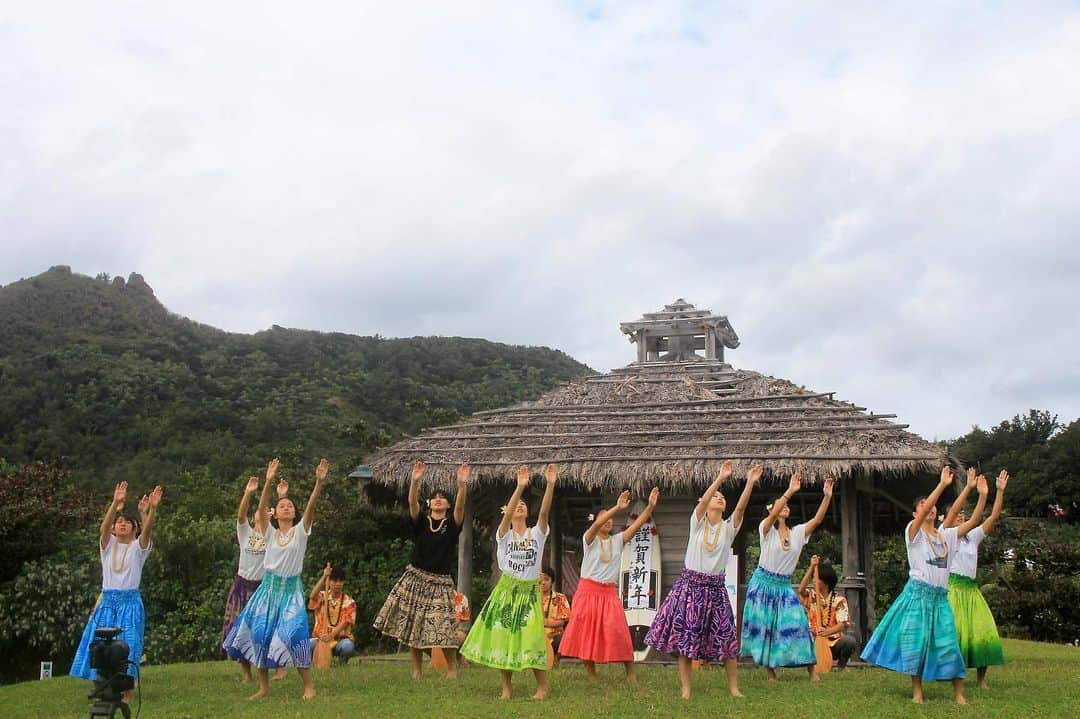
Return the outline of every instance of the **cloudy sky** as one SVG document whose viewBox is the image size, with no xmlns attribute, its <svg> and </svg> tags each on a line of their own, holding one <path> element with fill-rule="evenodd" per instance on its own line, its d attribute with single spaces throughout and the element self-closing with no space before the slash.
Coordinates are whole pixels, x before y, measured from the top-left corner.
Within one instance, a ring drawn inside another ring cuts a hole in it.
<svg viewBox="0 0 1080 719">
<path fill-rule="evenodd" d="M 727 355 L 732 364 L 788 378 L 880 411 L 893 411 L 929 439 L 950 437 L 1037 406 L 1070 420 L 1080 416 L 1080 202 L 1080 7 L 1074 2 L 963 3 L 583 2 L 74 2 L 6 0 L 0 11 L 0 284 L 65 263 L 81 274 L 141 272 L 169 309 L 227 330 L 251 332 L 273 325 L 391 336 L 447 334 L 557 347 L 599 370 L 627 364 L 634 354 L 616 325 L 680 297 L 728 316 L 744 344 Z"/>
</svg>

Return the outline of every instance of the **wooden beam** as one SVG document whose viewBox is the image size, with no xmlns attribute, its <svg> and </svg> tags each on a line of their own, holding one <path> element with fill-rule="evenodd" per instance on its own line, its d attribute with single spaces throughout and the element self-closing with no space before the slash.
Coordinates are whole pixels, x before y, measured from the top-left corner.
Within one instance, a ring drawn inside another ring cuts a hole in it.
<svg viewBox="0 0 1080 719">
<path fill-rule="evenodd" d="M 784 454 L 739 453 L 735 454 L 673 455 L 648 455 L 578 456 L 537 458 L 506 460 L 468 460 L 471 466 L 512 466 L 524 463 L 538 464 L 575 462 L 579 463 L 628 461 L 655 462 L 673 461 L 677 462 L 705 460 L 723 461 L 729 459 L 782 460 L 847 461 L 917 461 L 936 462 L 941 460 L 941 456 L 912 454 L 904 455 L 852 455 Z M 425 459 L 426 465 L 460 465 L 461 459 L 450 460 Z M 432 450 L 444 454 L 459 453 L 460 456 L 474 450 L 474 448 Z"/>
<path fill-rule="evenodd" d="M 698 436 L 705 434 L 786 434 L 833 431 L 854 431 L 858 430 L 879 431 L 901 431 L 909 425 L 869 425 L 850 425 L 818 426 L 791 428 L 749 428 L 715 430 L 711 429 L 691 430 L 666 430 L 662 429 L 633 431 L 598 432 L 567 432 L 503 434 L 453 434 L 449 435 L 423 434 L 420 439 L 445 441 L 456 440 L 541 438 L 550 437 L 596 437 L 629 436 L 684 435 Z M 434 432 L 442 428 L 434 428 Z"/>
<path fill-rule="evenodd" d="M 624 408 L 647 408 L 708 405 L 713 404 L 726 404 L 736 402 L 751 402 L 802 399 L 816 399 L 833 396 L 834 392 L 825 393 L 789 394 L 733 399 L 728 398 L 689 400 L 670 402 L 628 403 L 617 406 Z M 486 416 L 521 412 L 549 410 L 553 408 L 594 409 L 602 409 L 612 407 L 610 403 L 598 404 L 566 405 L 540 405 L 525 407 L 511 407 L 478 411 L 469 416 Z"/>
<path fill-rule="evenodd" d="M 653 426 L 700 425 L 720 426 L 738 424 L 772 424 L 823 420 L 836 421 L 859 421 L 895 418 L 896 414 L 870 414 L 866 415 L 856 413 L 841 415 L 819 415 L 808 418 L 772 417 L 744 418 L 734 418 L 724 419 L 707 417 L 703 419 L 672 419 L 650 420 L 635 419 L 623 421 L 613 420 L 578 420 L 542 421 L 536 420 L 496 422 L 489 423 L 469 422 L 440 426 L 439 430 L 494 427 L 492 428 L 539 426 L 565 427 L 572 426 L 622 425 Z"/>
<path fill-rule="evenodd" d="M 776 413 L 839 412 L 858 413 L 867 409 L 862 407 L 822 406 L 812 406 L 808 405 L 779 407 L 719 408 L 690 408 L 670 410 L 631 410 L 625 411 L 612 409 L 583 412 L 570 405 L 561 405 L 554 407 L 547 407 L 541 410 L 523 410 L 522 415 L 526 416 L 538 414 L 545 417 L 601 417 L 605 416 L 622 417 L 656 416 L 667 417 L 678 415 L 690 415 L 702 417 L 715 415 Z"/>
<path fill-rule="evenodd" d="M 558 450 L 573 449 L 623 447 L 632 448 L 662 448 L 713 447 L 731 445 L 770 446 L 792 444 L 814 444 L 819 440 L 811 438 L 792 438 L 788 439 L 756 440 L 743 440 L 737 439 L 727 440 L 685 442 L 622 442 L 600 443 L 519 445 L 493 446 L 483 446 L 475 445 L 467 448 L 426 446 L 402 448 L 390 448 L 384 451 L 388 453 L 404 453 L 452 451 L 484 452 L 547 449 Z"/>
</svg>

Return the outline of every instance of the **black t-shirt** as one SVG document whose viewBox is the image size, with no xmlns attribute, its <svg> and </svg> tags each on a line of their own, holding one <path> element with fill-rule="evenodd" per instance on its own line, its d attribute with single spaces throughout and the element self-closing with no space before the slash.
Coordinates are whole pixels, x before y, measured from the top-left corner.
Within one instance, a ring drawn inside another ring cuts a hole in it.
<svg viewBox="0 0 1080 719">
<path fill-rule="evenodd" d="M 456 546 L 460 530 L 449 511 L 443 520 L 434 520 L 422 512 L 413 525 L 414 546 L 410 564 L 415 568 L 437 574 L 450 574 L 453 564 L 456 560 Z M 432 526 L 437 530 L 433 533 Z"/>
</svg>

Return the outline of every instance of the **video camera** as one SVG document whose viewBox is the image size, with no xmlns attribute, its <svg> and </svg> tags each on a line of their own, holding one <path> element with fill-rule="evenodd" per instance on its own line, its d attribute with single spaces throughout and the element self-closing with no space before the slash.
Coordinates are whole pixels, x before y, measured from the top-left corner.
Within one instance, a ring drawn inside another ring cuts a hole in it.
<svg viewBox="0 0 1080 719">
<path fill-rule="evenodd" d="M 118 708 L 125 719 L 130 719 L 130 709 L 123 699 L 123 693 L 134 689 L 134 678 L 126 673 L 131 662 L 129 658 L 130 649 L 126 641 L 116 639 L 124 631 L 119 627 L 102 627 L 95 630 L 94 634 L 95 638 L 89 646 L 89 666 L 97 672 L 93 690 L 87 698 L 96 702 L 90 708 L 89 717 L 107 717 L 111 719 Z"/>
</svg>

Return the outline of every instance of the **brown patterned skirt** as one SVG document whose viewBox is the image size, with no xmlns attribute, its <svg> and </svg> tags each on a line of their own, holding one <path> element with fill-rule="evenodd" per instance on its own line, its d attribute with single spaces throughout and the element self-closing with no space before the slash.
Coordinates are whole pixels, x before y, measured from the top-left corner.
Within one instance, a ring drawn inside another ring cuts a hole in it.
<svg viewBox="0 0 1080 719">
<path fill-rule="evenodd" d="M 454 587 L 451 575 L 432 574 L 408 565 L 404 573 L 392 589 L 373 623 L 374 628 L 412 648 L 456 648 L 459 644 L 456 636 L 457 622 L 455 618 L 453 598 Z"/>
</svg>

